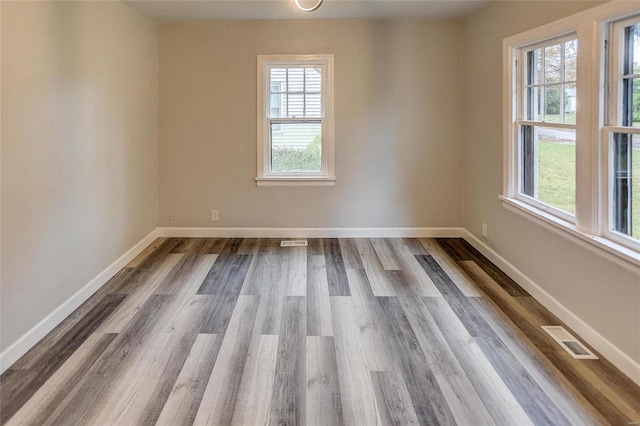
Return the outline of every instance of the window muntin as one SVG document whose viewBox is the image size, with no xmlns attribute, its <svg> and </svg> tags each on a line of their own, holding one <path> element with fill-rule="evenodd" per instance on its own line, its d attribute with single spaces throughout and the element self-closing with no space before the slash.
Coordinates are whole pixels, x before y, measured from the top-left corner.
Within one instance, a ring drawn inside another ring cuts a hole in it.
<svg viewBox="0 0 640 426">
<path fill-rule="evenodd" d="M 574 221 L 576 206 L 576 121 L 577 99 L 577 63 L 578 41 L 575 35 L 561 38 L 520 48 L 518 56 L 522 65 L 521 87 L 518 89 L 520 110 L 516 122 L 519 140 L 518 159 L 518 199 L 531 204 L 568 221 Z"/>
<path fill-rule="evenodd" d="M 256 179 L 259 185 L 273 185 L 265 182 L 271 179 L 276 184 L 297 181 L 297 184 L 311 184 L 318 183 L 324 186 L 327 182 L 334 181 L 333 172 L 333 90 L 332 85 L 333 55 L 291 56 L 258 56 L 258 175 Z"/>
</svg>

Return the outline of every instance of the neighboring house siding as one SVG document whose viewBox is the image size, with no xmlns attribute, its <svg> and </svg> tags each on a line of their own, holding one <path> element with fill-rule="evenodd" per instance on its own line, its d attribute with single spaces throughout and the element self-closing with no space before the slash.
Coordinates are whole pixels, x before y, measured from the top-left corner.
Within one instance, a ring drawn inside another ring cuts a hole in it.
<svg viewBox="0 0 640 426">
<path fill-rule="evenodd" d="M 286 118 L 319 118 L 321 113 L 320 93 L 321 75 L 313 73 L 307 75 L 306 97 L 303 97 L 301 81 L 291 77 L 289 83 L 291 87 L 287 87 L 286 74 L 282 71 L 273 70 L 271 74 L 271 118 L 279 117 Z M 317 123 L 300 123 L 292 124 L 288 123 L 274 124 L 272 132 L 272 149 L 290 148 L 304 150 L 321 134 L 321 124 Z M 304 105 L 306 99 L 306 111 Z"/>
<path fill-rule="evenodd" d="M 280 130 L 273 130 L 272 135 L 272 148 L 277 149 L 287 147 L 304 150 L 310 144 L 313 142 L 315 137 L 320 134 L 320 123 L 315 124 L 303 125 L 280 124 Z"/>
</svg>

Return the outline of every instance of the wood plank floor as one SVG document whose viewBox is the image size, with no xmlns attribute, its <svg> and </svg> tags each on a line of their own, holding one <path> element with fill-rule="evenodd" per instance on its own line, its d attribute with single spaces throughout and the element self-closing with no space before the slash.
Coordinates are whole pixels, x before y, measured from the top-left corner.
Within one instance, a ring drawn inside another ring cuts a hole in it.
<svg viewBox="0 0 640 426">
<path fill-rule="evenodd" d="M 598 424 L 637 425 L 640 420 L 640 388 L 604 360 L 574 360 L 539 327 L 562 323 L 471 246 L 461 239 L 310 239 L 308 247 L 281 248 L 277 239 L 163 238 L 157 240 L 0 377 L 0 422 L 4 425 L 133 425 L 248 424 L 308 425 L 443 424 L 478 425 L 581 425 Z"/>
</svg>

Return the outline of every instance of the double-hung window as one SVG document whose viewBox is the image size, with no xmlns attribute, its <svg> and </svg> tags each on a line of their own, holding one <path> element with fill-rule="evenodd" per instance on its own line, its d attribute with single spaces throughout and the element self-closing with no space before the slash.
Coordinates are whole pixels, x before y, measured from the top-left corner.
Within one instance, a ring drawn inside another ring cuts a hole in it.
<svg viewBox="0 0 640 426">
<path fill-rule="evenodd" d="M 258 136 L 257 176 L 256 180 L 259 186 L 331 186 L 335 183 L 333 160 L 333 55 L 298 55 L 270 56 L 260 55 L 258 59 L 258 106 L 257 110 Z"/>
<path fill-rule="evenodd" d="M 606 170 L 606 186 L 605 235 L 622 244 L 640 249 L 640 16 L 613 23 L 610 33 L 610 100 L 608 104 L 608 124 L 605 128 Z"/>
<path fill-rule="evenodd" d="M 587 11 L 503 40 L 504 76 L 504 176 L 502 200 L 506 209 L 640 274 L 640 8 L 632 2 L 609 2 Z"/>
<path fill-rule="evenodd" d="M 577 53 L 578 43 L 574 34 L 564 37 L 520 49 L 519 61 L 522 65 L 518 71 L 523 74 L 519 77 L 521 82 L 518 93 L 518 117 L 516 121 L 519 140 L 518 187 L 518 198 L 539 208 L 550 211 L 569 221 L 573 221 L 575 209 L 576 157 Z"/>
</svg>

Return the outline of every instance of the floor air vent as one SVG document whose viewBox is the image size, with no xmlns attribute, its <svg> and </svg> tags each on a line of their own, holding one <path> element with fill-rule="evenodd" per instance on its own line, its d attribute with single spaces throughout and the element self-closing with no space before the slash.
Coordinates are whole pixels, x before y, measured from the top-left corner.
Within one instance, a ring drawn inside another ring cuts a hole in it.
<svg viewBox="0 0 640 426">
<path fill-rule="evenodd" d="M 598 359 L 598 357 L 572 335 L 562 326 L 542 326 L 543 329 L 557 342 L 576 359 Z"/>
<path fill-rule="evenodd" d="M 283 247 L 304 247 L 308 246 L 307 240 L 282 240 L 280 246 Z"/>
</svg>

